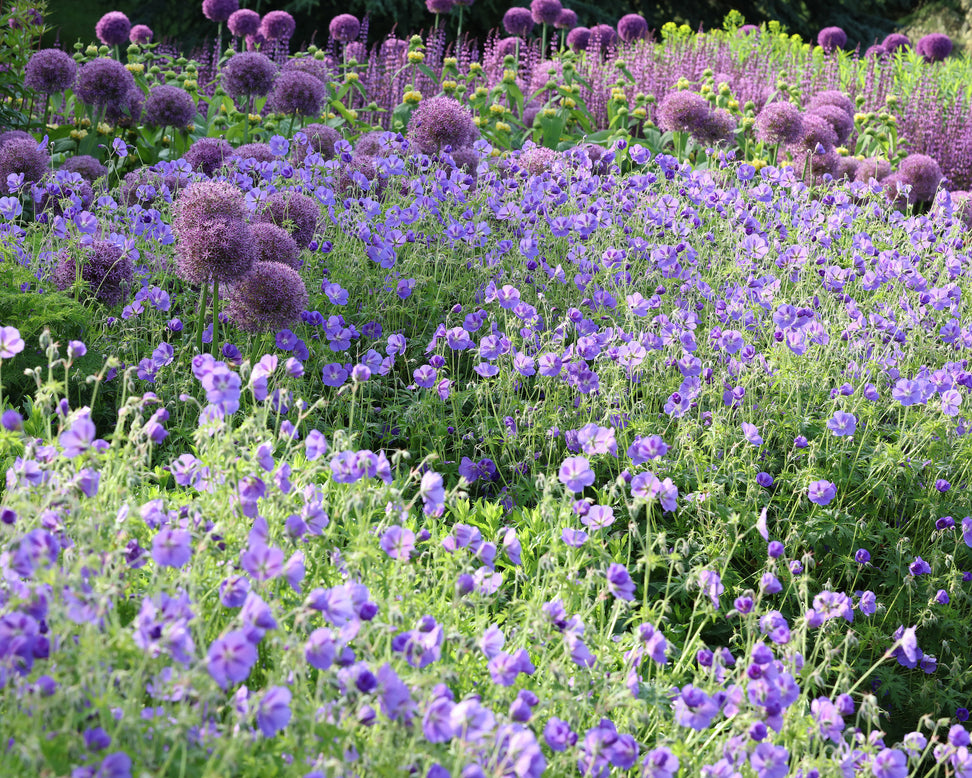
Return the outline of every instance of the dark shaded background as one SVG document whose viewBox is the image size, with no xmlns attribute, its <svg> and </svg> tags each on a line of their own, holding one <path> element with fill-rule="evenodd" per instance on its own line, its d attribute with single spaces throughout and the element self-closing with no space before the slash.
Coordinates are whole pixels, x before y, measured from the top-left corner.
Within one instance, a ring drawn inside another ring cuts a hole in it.
<svg viewBox="0 0 972 778">
<path fill-rule="evenodd" d="M 725 14 L 736 8 L 753 24 L 776 19 L 790 30 L 812 40 L 821 27 L 838 25 L 848 33 L 850 47 L 860 43 L 864 48 L 896 28 L 896 22 L 919 7 L 921 0 L 625 0 L 609 4 L 579 0 L 564 0 L 564 5 L 576 11 L 583 26 L 599 23 L 615 24 L 621 15 L 631 12 L 641 13 L 655 30 L 670 21 L 708 29 L 720 27 Z M 54 28 L 49 43 L 58 35 L 62 45 L 70 46 L 79 38 L 85 42 L 94 41 L 94 25 L 100 16 L 110 10 L 123 10 L 134 23 L 146 23 L 156 32 L 156 40 L 173 39 L 186 51 L 215 38 L 216 25 L 203 17 L 199 0 L 49 0 L 48 24 Z M 368 45 L 376 43 L 395 28 L 403 36 L 432 26 L 433 17 L 426 9 L 424 0 L 299 0 L 276 2 L 271 0 L 246 0 L 240 5 L 264 13 L 277 7 L 293 13 L 299 25 L 293 44 L 295 48 L 310 42 L 327 43 L 327 25 L 334 15 L 347 12 L 369 17 Z M 508 0 L 478 0 L 464 11 L 464 31 L 481 39 L 501 22 L 502 15 L 511 4 L 528 5 L 527 0 L 513 3 Z M 455 9 L 444 21 L 454 36 L 458 13 Z"/>
</svg>

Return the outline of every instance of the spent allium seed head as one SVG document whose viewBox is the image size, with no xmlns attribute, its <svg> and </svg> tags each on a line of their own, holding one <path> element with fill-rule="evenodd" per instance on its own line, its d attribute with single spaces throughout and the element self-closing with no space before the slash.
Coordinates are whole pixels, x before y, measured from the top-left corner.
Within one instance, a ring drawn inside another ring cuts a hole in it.
<svg viewBox="0 0 972 778">
<path fill-rule="evenodd" d="M 296 269 L 300 267 L 299 255 L 300 249 L 295 241 L 285 229 L 268 222 L 260 222 L 251 225 L 250 229 L 257 249 L 256 260 L 262 262 L 277 262 Z"/>
<path fill-rule="evenodd" d="M 657 115 L 657 123 L 663 130 L 675 132 L 688 132 L 694 135 L 705 127 L 709 121 L 709 117 L 712 110 L 710 105 L 706 99 L 700 95 L 689 91 L 674 91 L 666 95 L 659 105 Z"/>
<path fill-rule="evenodd" d="M 58 93 L 73 85 L 77 74 L 77 66 L 73 58 L 65 52 L 58 49 L 42 49 L 34 54 L 27 63 L 24 74 L 24 81 L 25 85 L 39 92 L 46 94 Z"/>
<path fill-rule="evenodd" d="M 332 127 L 318 123 L 312 123 L 304 127 L 302 131 L 307 138 L 307 146 L 297 143 L 292 143 L 292 157 L 295 162 L 302 163 L 309 153 L 314 152 L 320 154 L 326 161 L 334 156 L 334 144 L 341 139 L 340 133 Z"/>
<path fill-rule="evenodd" d="M 286 114 L 297 114 L 305 116 L 318 114 L 327 92 L 325 84 L 318 78 L 305 72 L 293 70 L 279 74 L 267 102 L 276 112 Z"/>
<path fill-rule="evenodd" d="M 261 22 L 260 31 L 267 40 L 290 40 L 294 33 L 296 28 L 296 24 L 292 15 L 285 11 L 281 10 L 274 10 L 267 13 L 263 18 Z"/>
<path fill-rule="evenodd" d="M 555 28 L 568 31 L 573 29 L 577 26 L 578 20 L 576 12 L 570 9 L 562 9 L 554 23 Z"/>
<path fill-rule="evenodd" d="M 259 162 L 272 162 L 277 158 L 267 144 L 263 143 L 250 143 L 239 146 L 235 151 L 235 155 L 241 159 L 254 159 Z"/>
<path fill-rule="evenodd" d="M 425 0 L 426 7 L 429 12 L 435 14 L 442 14 L 449 13 L 455 5 L 454 0 Z"/>
<path fill-rule="evenodd" d="M 110 11 L 102 16 L 96 24 L 95 29 L 97 38 L 104 44 L 110 46 L 122 45 L 127 41 L 131 27 L 131 22 L 125 14 L 119 11 Z"/>
<path fill-rule="evenodd" d="M 183 280 L 196 285 L 208 284 L 213 281 L 224 282 L 234 281 L 250 271 L 257 253 L 253 237 L 247 224 L 240 219 L 216 217 L 179 230 L 176 251 L 176 273 Z"/>
<path fill-rule="evenodd" d="M 891 168 L 890 163 L 886 160 L 871 157 L 864 159 L 857 168 L 854 178 L 857 182 L 868 183 L 872 178 L 880 182 L 891 174 Z"/>
<path fill-rule="evenodd" d="M 532 15 L 529 9 L 522 7 L 512 7 L 505 12 L 502 21 L 503 28 L 509 35 L 525 37 L 532 31 L 535 23 Z"/>
<path fill-rule="evenodd" d="M 79 174 L 88 181 L 92 183 L 101 177 L 107 175 L 108 169 L 97 159 L 89 155 L 79 155 L 67 158 L 61 165 L 60 168 L 69 172 L 75 172 Z"/>
<path fill-rule="evenodd" d="M 220 138 L 203 138 L 194 142 L 188 151 L 184 154 L 183 159 L 192 167 L 194 171 L 201 172 L 209 176 L 234 154 L 233 148 L 224 140 Z"/>
<path fill-rule="evenodd" d="M 235 186 L 225 181 L 201 181 L 190 184 L 179 194 L 174 207 L 173 231 L 178 239 L 183 233 L 195 228 L 204 221 L 220 218 L 243 220 L 246 214 L 243 192 Z"/>
<path fill-rule="evenodd" d="M 888 52 L 892 53 L 900 48 L 906 48 L 912 45 L 907 35 L 899 33 L 891 33 L 883 40 L 881 44 Z"/>
<path fill-rule="evenodd" d="M 809 109 L 808 113 L 824 118 L 830 124 L 836 135 L 838 145 L 843 144 L 849 137 L 854 128 L 854 121 L 852 116 L 838 106 L 831 104 L 822 104 Z"/>
<path fill-rule="evenodd" d="M 239 38 L 244 38 L 248 36 L 255 35 L 259 29 L 261 20 L 259 14 L 255 11 L 248 9 L 240 9 L 229 16 L 227 24 L 229 30 L 232 35 Z"/>
<path fill-rule="evenodd" d="M 62 290 L 70 288 L 75 282 L 78 276 L 78 268 L 76 263 L 80 262 L 80 277 L 87 292 L 106 305 L 115 306 L 124 300 L 132 284 L 134 276 L 134 268 L 131 258 L 119 247 L 107 241 L 97 239 L 89 246 L 82 248 L 72 247 L 61 252 L 53 277 L 55 285 Z"/>
<path fill-rule="evenodd" d="M 824 90 L 813 95 L 807 105 L 807 109 L 811 111 L 814 109 L 824 105 L 832 105 L 839 108 L 852 117 L 856 110 L 854 101 L 846 94 L 838 90 Z"/>
<path fill-rule="evenodd" d="M 301 193 L 289 191 L 275 193 L 269 196 L 254 221 L 265 221 L 287 229 L 299 247 L 306 248 L 314 237 L 320 215 L 319 207 L 313 199 Z"/>
<path fill-rule="evenodd" d="M 239 10 L 239 0 L 202 0 L 202 10 L 205 17 L 216 22 L 226 22 L 235 11 Z"/>
<path fill-rule="evenodd" d="M 942 61 L 948 57 L 952 50 L 953 46 L 952 41 L 948 35 L 940 33 L 932 33 L 920 38 L 915 47 L 916 52 L 924 58 L 926 62 L 932 63 Z"/>
<path fill-rule="evenodd" d="M 161 85 L 152 88 L 146 100 L 143 119 L 145 124 L 154 127 L 171 127 L 182 129 L 193 123 L 196 112 L 196 107 L 192 96 L 182 88 L 168 85 Z"/>
<path fill-rule="evenodd" d="M 647 37 L 649 30 L 647 22 L 640 14 L 628 14 L 620 18 L 617 27 L 617 32 L 622 41 L 626 43 L 630 43 Z"/>
<path fill-rule="evenodd" d="M 351 14 L 339 14 L 331 19 L 329 26 L 329 34 L 336 40 L 340 42 L 348 42 L 357 38 L 360 33 L 360 22 L 356 17 Z"/>
<path fill-rule="evenodd" d="M 134 77 L 119 61 L 106 57 L 92 60 L 82 65 L 79 71 L 75 94 L 88 104 L 99 107 L 126 102 L 129 90 L 135 87 Z"/>
<path fill-rule="evenodd" d="M 824 153 L 833 150 L 837 143 L 837 136 L 830 124 L 825 118 L 814 114 L 804 114 L 802 118 L 803 124 L 803 132 L 799 144 L 803 148 L 812 152 L 816 149 L 818 144 L 823 147 Z"/>
<path fill-rule="evenodd" d="M 937 161 L 931 157 L 921 154 L 910 154 L 900 163 L 897 171 L 903 183 L 910 184 L 912 188 L 911 196 L 912 202 L 929 202 L 933 200 L 942 178 L 942 171 Z"/>
<path fill-rule="evenodd" d="M 241 52 L 233 55 L 222 70 L 221 77 L 221 85 L 229 95 L 235 99 L 267 95 L 273 87 L 273 83 L 277 73 L 275 64 L 265 55 L 258 52 Z"/>
<path fill-rule="evenodd" d="M 0 150 L 0 191 L 7 195 L 7 177 L 11 174 L 23 174 L 25 183 L 34 183 L 41 180 L 49 169 L 51 160 L 48 152 L 33 139 L 28 137 L 27 139 L 18 138 L 4 143 Z"/>
<path fill-rule="evenodd" d="M 563 9 L 560 0 L 531 0 L 530 7 L 531 17 L 536 24 L 554 24 Z"/>
<path fill-rule="evenodd" d="M 308 294 L 302 278 L 293 268 L 274 262 L 256 262 L 250 271 L 231 287 L 227 296 L 226 314 L 232 322 L 242 329 L 249 332 L 278 331 L 297 322 L 308 303 Z"/>
<path fill-rule="evenodd" d="M 842 28 L 834 26 L 821 29 L 817 37 L 817 43 L 823 48 L 825 52 L 832 52 L 838 49 L 842 49 L 847 44 L 847 36 L 845 32 Z"/>
<path fill-rule="evenodd" d="M 434 154 L 447 145 L 457 149 L 469 145 L 478 137 L 478 131 L 469 110 L 453 98 L 442 96 L 422 101 L 412 115 L 408 127 L 409 139 L 418 151 L 425 154 Z"/>
<path fill-rule="evenodd" d="M 146 25 L 142 24 L 139 24 L 132 27 L 129 34 L 129 39 L 132 44 L 144 45 L 150 43 L 154 35 L 153 30 Z"/>
</svg>

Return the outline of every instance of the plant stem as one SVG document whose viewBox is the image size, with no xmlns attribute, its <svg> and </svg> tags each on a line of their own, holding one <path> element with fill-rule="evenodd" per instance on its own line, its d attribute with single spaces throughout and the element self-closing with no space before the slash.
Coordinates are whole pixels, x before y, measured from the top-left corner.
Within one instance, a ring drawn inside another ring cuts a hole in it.
<svg viewBox="0 0 972 778">
<path fill-rule="evenodd" d="M 203 324 L 207 307 L 208 285 L 204 284 L 202 287 L 196 326 L 196 337 L 197 349 L 199 354 L 203 354 Z"/>
<path fill-rule="evenodd" d="M 219 289 L 218 280 L 214 279 L 213 284 L 213 335 L 210 352 L 215 356 L 217 355 L 216 350 L 218 347 L 219 315 Z"/>
</svg>

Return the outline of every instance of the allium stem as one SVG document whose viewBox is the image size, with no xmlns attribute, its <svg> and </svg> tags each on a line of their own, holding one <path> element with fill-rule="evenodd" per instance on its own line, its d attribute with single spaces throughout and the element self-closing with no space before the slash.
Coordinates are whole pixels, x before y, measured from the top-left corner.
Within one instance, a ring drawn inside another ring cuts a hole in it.
<svg viewBox="0 0 972 778">
<path fill-rule="evenodd" d="M 213 336 L 210 353 L 216 356 L 218 346 L 219 318 L 219 282 L 214 277 L 213 284 Z"/>
<path fill-rule="evenodd" d="M 457 42 L 461 40 L 462 32 L 463 16 L 464 6 L 460 4 L 459 9 L 458 21 L 457 34 Z"/>
<path fill-rule="evenodd" d="M 547 46 L 548 24 L 544 23 L 542 26 L 542 39 L 541 56 L 541 60 L 547 56 Z"/>
<path fill-rule="evenodd" d="M 251 111 L 251 107 L 253 103 L 253 96 L 249 95 L 247 100 L 244 121 L 244 144 L 249 142 L 248 136 L 249 132 L 249 116 Z"/>
<path fill-rule="evenodd" d="M 208 285 L 203 284 L 202 287 L 196 326 L 196 342 L 199 355 L 203 353 L 203 340 L 204 320 L 207 309 L 207 305 Z"/>
</svg>

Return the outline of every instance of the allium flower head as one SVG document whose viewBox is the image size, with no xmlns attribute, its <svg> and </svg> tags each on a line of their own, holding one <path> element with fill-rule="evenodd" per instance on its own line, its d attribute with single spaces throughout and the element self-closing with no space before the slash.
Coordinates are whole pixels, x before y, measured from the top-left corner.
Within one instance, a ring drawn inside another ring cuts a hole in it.
<svg viewBox="0 0 972 778">
<path fill-rule="evenodd" d="M 687 91 L 681 90 L 671 92 L 664 97 L 658 107 L 658 125 L 664 130 L 674 132 L 687 132 L 693 135 L 705 127 L 709 121 L 711 110 L 711 106 L 705 98 L 698 94 Z"/>
<path fill-rule="evenodd" d="M 521 168 L 531 175 L 540 175 L 550 170 L 551 166 L 560 156 L 559 152 L 542 146 L 534 146 L 522 152 L 517 161 Z"/>
<path fill-rule="evenodd" d="M 27 132 L 20 130 L 9 130 L 0 132 L 0 147 L 4 146 L 7 143 L 14 140 L 23 140 L 27 139 L 32 140 L 32 136 Z"/>
<path fill-rule="evenodd" d="M 161 85 L 152 88 L 146 101 L 143 116 L 144 123 L 153 127 L 170 127 L 183 129 L 194 122 L 196 107 L 191 95 L 183 89 L 175 86 Z"/>
<path fill-rule="evenodd" d="M 574 53 L 578 53 L 587 49 L 589 43 L 591 32 L 587 27 L 574 27 L 568 34 L 566 40 L 567 45 Z"/>
<path fill-rule="evenodd" d="M 419 152 L 430 155 L 436 153 L 447 145 L 455 149 L 471 145 L 479 134 L 469 110 L 453 98 L 441 96 L 422 101 L 412 115 L 408 127 L 409 140 Z"/>
<path fill-rule="evenodd" d="M 196 140 L 182 158 L 196 171 L 210 176 L 228 160 L 234 153 L 233 149 L 223 138 L 211 138 L 207 137 Z"/>
<path fill-rule="evenodd" d="M 576 12 L 570 9 L 562 9 L 554 23 L 554 27 L 557 29 L 569 31 L 577 27 L 578 19 Z"/>
<path fill-rule="evenodd" d="M 195 227 L 180 230 L 176 253 L 177 257 L 176 271 L 178 276 L 187 282 L 198 285 L 208 284 L 213 281 L 226 282 L 238 279 L 250 270 L 254 262 L 256 251 L 252 235 L 246 223 L 240 219 L 228 217 L 217 217 L 201 223 Z"/>
<path fill-rule="evenodd" d="M 226 314 L 237 326 L 248 332 L 277 331 L 298 322 L 308 303 L 308 294 L 303 281 L 295 270 L 282 264 L 271 262 L 256 262 L 250 271 L 233 285 L 229 291 Z"/>
<path fill-rule="evenodd" d="M 292 15 L 285 11 L 281 10 L 274 10 L 269 12 L 263 17 L 259 30 L 267 40 L 290 40 L 294 33 L 296 28 L 296 23 Z"/>
<path fill-rule="evenodd" d="M 723 108 L 716 108 L 710 112 L 706 122 L 693 133 L 695 139 L 701 143 L 713 144 L 730 142 L 737 125 L 735 119 L 729 111 Z"/>
<path fill-rule="evenodd" d="M 257 251 L 256 261 L 271 262 L 279 262 L 296 270 L 300 268 L 299 254 L 300 248 L 287 231 L 283 228 L 269 222 L 259 222 L 251 225 L 250 230 L 253 236 Z"/>
<path fill-rule="evenodd" d="M 202 0 L 202 9 L 204 16 L 212 21 L 219 22 L 226 22 L 235 11 L 239 10 L 239 0 Z"/>
<path fill-rule="evenodd" d="M 110 11 L 102 16 L 96 24 L 95 29 L 97 38 L 104 44 L 110 46 L 116 46 L 124 44 L 128 39 L 131 28 L 131 22 L 125 14 L 119 11 Z"/>
<path fill-rule="evenodd" d="M 276 68 L 272 61 L 265 55 L 258 52 L 241 52 L 233 55 L 221 72 L 221 85 L 228 94 L 235 99 L 267 95 L 272 88 L 274 79 L 276 75 Z"/>
<path fill-rule="evenodd" d="M 46 94 L 58 93 L 72 86 L 77 74 L 77 66 L 73 58 L 65 52 L 58 49 L 42 49 L 33 54 L 26 66 L 24 74 L 24 81 L 25 85 L 39 92 Z"/>
<path fill-rule="evenodd" d="M 254 159 L 258 162 L 274 162 L 277 158 L 267 143 L 263 143 L 255 142 L 242 145 L 235 149 L 235 155 L 242 160 L 249 159 Z"/>
<path fill-rule="evenodd" d="M 796 106 L 788 102 L 776 102 L 767 104 L 760 112 L 756 119 L 755 127 L 757 139 L 765 143 L 774 144 L 787 144 L 796 143 L 803 135 L 803 123 L 801 114 Z"/>
<path fill-rule="evenodd" d="M 533 28 L 535 23 L 532 15 L 529 9 L 521 7 L 512 7 L 505 12 L 502 21 L 503 28 L 509 35 L 523 37 L 529 35 Z"/>
<path fill-rule="evenodd" d="M 864 55 L 866 59 L 874 59 L 883 60 L 889 56 L 889 52 L 882 44 L 874 44 L 866 49 Z"/>
<path fill-rule="evenodd" d="M 933 63 L 942 61 L 948 57 L 952 50 L 953 46 L 952 41 L 948 35 L 940 33 L 932 33 L 920 38 L 915 47 L 915 51 L 924 58 L 926 62 Z"/>
<path fill-rule="evenodd" d="M 820 30 L 817 37 L 817 42 L 825 51 L 829 53 L 842 48 L 847 44 L 847 34 L 841 27 L 827 27 Z"/>
<path fill-rule="evenodd" d="M 807 105 L 807 110 L 812 112 L 817 108 L 824 105 L 832 105 L 839 108 L 849 115 L 853 116 L 855 112 L 855 104 L 853 100 L 844 93 L 838 90 L 824 90 L 813 95 Z"/>
<path fill-rule="evenodd" d="M 534 22 L 538 24 L 554 24 L 563 9 L 560 0 L 531 0 L 530 5 L 531 16 Z"/>
<path fill-rule="evenodd" d="M 814 114 L 803 114 L 803 133 L 798 145 L 804 150 L 815 152 L 818 145 L 822 147 L 825 153 L 833 150 L 837 143 L 837 136 L 830 124 L 825 118 Z"/>
<path fill-rule="evenodd" d="M 356 17 L 350 14 L 340 14 L 331 19 L 329 26 L 329 30 L 331 37 L 340 42 L 348 42 L 357 38 L 360 33 L 360 22 Z"/>
<path fill-rule="evenodd" d="M 151 42 L 151 41 L 154 36 L 153 30 L 146 25 L 142 24 L 139 24 L 132 27 L 129 34 L 129 39 L 132 44 L 145 45 Z"/>
<path fill-rule="evenodd" d="M 115 306 L 126 297 L 134 277 L 134 267 L 131 259 L 121 248 L 107 241 L 99 240 L 82 249 L 73 249 L 63 252 L 54 272 L 54 283 L 61 290 L 67 289 L 73 285 L 78 276 L 77 261 L 81 262 L 80 277 L 86 287 L 94 297 L 109 306 Z"/>
<path fill-rule="evenodd" d="M 881 44 L 888 52 L 892 53 L 900 48 L 906 48 L 912 45 L 907 35 L 899 33 L 891 33 L 883 40 Z"/>
<path fill-rule="evenodd" d="M 325 161 L 334 157 L 334 144 L 341 139 L 340 133 L 333 128 L 323 124 L 315 123 L 305 126 L 302 130 L 307 139 L 307 144 L 292 143 L 292 157 L 295 162 L 302 163 L 309 153 L 315 152 L 321 155 Z"/>
<path fill-rule="evenodd" d="M 281 68 L 281 72 L 301 71 L 310 75 L 325 83 L 331 79 L 333 74 L 333 70 L 326 60 L 321 60 L 308 56 L 296 57 L 287 60 Z M 306 132 L 306 127 L 302 131 Z"/>
<path fill-rule="evenodd" d="M 134 76 L 119 62 L 110 58 L 99 58 L 90 61 L 81 66 L 78 75 L 78 80 L 75 92 L 84 102 L 97 107 L 119 104 L 126 101 L 129 90 L 135 87 Z"/>
<path fill-rule="evenodd" d="M 286 191 L 275 193 L 268 197 L 262 209 L 255 218 L 255 221 L 265 221 L 287 229 L 299 247 L 306 248 L 314 237 L 320 215 L 319 207 L 313 199 L 299 192 Z"/>
<path fill-rule="evenodd" d="M 828 104 L 822 104 L 810 109 L 808 113 L 824 118 L 830 124 L 836 135 L 838 145 L 843 144 L 849 137 L 854 128 L 854 121 L 852 116 L 836 105 Z"/>
<path fill-rule="evenodd" d="M 325 84 L 318 78 L 308 73 L 297 70 L 280 73 L 275 82 L 274 87 L 268 99 L 268 104 L 277 112 L 285 114 L 293 114 L 305 116 L 314 115 L 319 113 L 327 91 Z"/>
<path fill-rule="evenodd" d="M 616 41 L 616 33 L 613 27 L 607 24 L 599 24 L 591 28 L 591 37 L 590 42 L 593 43 L 596 41 L 602 54 Z"/>
<path fill-rule="evenodd" d="M 243 38 L 254 35 L 258 32 L 261 20 L 259 14 L 255 11 L 248 9 L 241 9 L 231 14 L 228 19 L 228 28 L 231 34 L 239 38 Z"/>
<path fill-rule="evenodd" d="M 918 202 L 929 202 L 933 200 L 942 178 L 942 171 L 937 161 L 927 155 L 919 154 L 910 154 L 899 164 L 898 173 L 902 182 L 912 186 L 911 198 Z"/>
<path fill-rule="evenodd" d="M 429 12 L 435 14 L 442 14 L 449 13 L 455 5 L 454 0 L 425 0 L 426 7 Z"/>
<path fill-rule="evenodd" d="M 871 157 L 867 158 L 860 162 L 854 175 L 854 180 L 865 184 L 869 182 L 872 178 L 880 182 L 891 174 L 891 168 L 890 163 L 886 160 Z"/>
<path fill-rule="evenodd" d="M 202 181 L 192 183 L 179 194 L 175 206 L 175 218 L 173 222 L 173 229 L 177 237 L 181 238 L 185 234 L 201 226 L 203 222 L 218 218 L 225 218 L 243 220 L 246 215 L 243 192 L 235 186 L 225 181 Z"/>
<path fill-rule="evenodd" d="M 25 183 L 33 183 L 41 180 L 50 167 L 50 157 L 46 150 L 42 147 L 32 138 L 11 140 L 0 147 L 0 193 L 6 195 L 7 177 L 12 174 L 23 174 Z"/>
<path fill-rule="evenodd" d="M 641 14 L 627 14 L 618 21 L 617 30 L 618 35 L 624 43 L 629 43 L 646 38 L 648 35 L 649 30 L 647 22 Z"/>
</svg>

